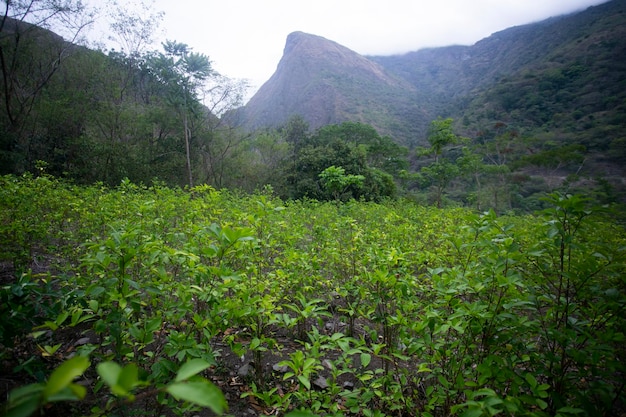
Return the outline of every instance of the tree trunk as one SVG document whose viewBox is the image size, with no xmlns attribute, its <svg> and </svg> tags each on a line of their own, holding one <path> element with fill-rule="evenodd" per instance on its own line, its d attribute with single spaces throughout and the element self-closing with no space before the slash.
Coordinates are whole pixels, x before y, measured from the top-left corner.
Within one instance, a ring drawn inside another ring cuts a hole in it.
<svg viewBox="0 0 626 417">
<path fill-rule="evenodd" d="M 193 179 L 191 162 L 190 151 L 190 131 L 188 125 L 188 119 L 186 109 L 185 109 L 183 117 L 184 131 L 185 140 L 186 154 L 186 162 L 188 174 L 189 184 L 190 188 L 193 188 Z"/>
</svg>

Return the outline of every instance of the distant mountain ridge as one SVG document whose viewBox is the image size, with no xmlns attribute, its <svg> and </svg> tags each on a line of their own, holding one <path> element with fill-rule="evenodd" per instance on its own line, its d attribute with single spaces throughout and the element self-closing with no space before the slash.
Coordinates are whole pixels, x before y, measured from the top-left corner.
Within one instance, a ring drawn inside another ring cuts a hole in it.
<svg viewBox="0 0 626 417">
<path fill-rule="evenodd" d="M 440 116 L 466 119 L 467 130 L 480 129 L 474 122 L 486 121 L 476 103 L 485 103 L 502 80 L 534 76 L 537 83 L 541 83 L 547 69 L 559 69 L 582 64 L 588 71 L 610 72 L 611 85 L 598 85 L 622 102 L 624 98 L 624 72 L 617 60 L 626 61 L 626 0 L 614 0 L 574 14 L 550 18 L 541 22 L 509 28 L 494 34 L 470 46 L 454 46 L 424 49 L 396 56 L 362 56 L 334 42 L 317 36 L 296 31 L 288 36 L 283 55 L 274 73 L 240 112 L 246 128 L 275 127 L 285 123 L 294 113 L 303 116 L 313 128 L 344 121 L 357 121 L 371 124 L 383 134 L 391 135 L 397 141 L 410 146 L 424 143 L 426 130 L 430 121 Z M 593 61 L 598 54 L 614 55 L 615 62 L 599 69 Z M 504 120 L 511 109 L 494 109 L 489 120 Z M 543 127 L 531 121 L 521 120 L 530 129 Z M 579 99 L 573 91 L 572 105 Z"/>
<path fill-rule="evenodd" d="M 295 31 L 288 36 L 282 57 L 276 71 L 251 99 L 245 107 L 246 127 L 253 128 L 268 126 L 278 126 L 295 113 L 304 115 L 313 127 L 318 127 L 347 120 L 365 122 L 383 130 L 390 129 L 384 119 L 395 119 L 393 112 L 399 102 L 409 106 L 414 87 L 404 79 L 390 74 L 379 64 L 337 43 L 322 37 Z M 376 113 L 380 117 L 372 117 L 371 113 Z"/>
</svg>

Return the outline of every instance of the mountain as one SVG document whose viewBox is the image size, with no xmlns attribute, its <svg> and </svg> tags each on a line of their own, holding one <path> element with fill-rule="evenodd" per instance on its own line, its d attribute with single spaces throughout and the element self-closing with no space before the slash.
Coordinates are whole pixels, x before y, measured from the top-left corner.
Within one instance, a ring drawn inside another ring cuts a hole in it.
<svg viewBox="0 0 626 417">
<path fill-rule="evenodd" d="M 276 71 L 243 108 L 245 124 L 248 128 L 282 125 L 293 113 L 303 115 L 313 128 L 348 120 L 367 123 L 384 132 L 397 130 L 401 121 L 410 115 L 426 122 L 429 115 L 421 110 L 413 98 L 418 92 L 410 82 L 387 71 L 380 64 L 336 43 L 322 37 L 295 31 L 288 36 L 282 57 Z"/>
<path fill-rule="evenodd" d="M 209 116 L 199 97 L 186 93 L 182 80 L 163 76 L 168 53 L 153 51 L 141 59 L 114 51 L 107 54 L 74 45 L 45 29 L 6 20 L 0 27 L 0 52 L 4 58 L 0 67 L 0 174 L 47 173 L 80 181 L 117 185 L 125 178 L 146 184 L 156 178 L 170 184 L 207 183 L 219 188 L 257 189 L 269 183 L 291 198 L 298 172 L 288 178 L 285 174 L 299 148 L 288 145 L 300 139 L 342 145 L 347 138 L 331 125 L 308 136 L 299 131 L 263 135 L 262 128 L 283 126 L 293 114 L 301 116 L 314 128 L 349 121 L 363 123 L 375 129 L 380 152 L 396 149 L 395 155 L 406 155 L 400 144 L 412 148 L 427 144 L 427 129 L 437 117 L 452 118 L 455 124 L 442 123 L 467 139 L 465 149 L 454 146 L 445 154 L 446 161 L 463 166 L 465 177 L 455 178 L 447 197 L 463 204 L 477 203 L 481 207 L 537 209 L 539 195 L 558 189 L 597 195 L 602 202 L 626 201 L 626 10 L 626 0 L 614 0 L 583 11 L 497 32 L 473 45 L 423 49 L 396 56 L 363 56 L 323 37 L 297 32 L 290 34 L 276 72 L 244 107 L 226 112 L 225 119 Z M 407 170 L 398 181 L 403 191 L 427 199 L 435 176 L 425 177 L 430 162 L 421 152 L 410 151 Z M 319 172 L 337 162 L 335 156 L 330 157 L 310 175 L 316 188 Z M 215 99 L 237 103 L 237 90 L 234 95 Z M 255 135 L 232 126 L 243 126 L 262 134 Z M 344 125 L 351 136 L 358 123 Z M 220 94 L 231 89 L 226 85 L 211 92 Z M 310 156 L 314 159 L 322 154 L 314 148 Z M 364 146 L 348 150 L 365 152 Z M 180 109 L 180 96 L 186 106 Z"/>
<path fill-rule="evenodd" d="M 357 121 L 370 124 L 402 144 L 413 146 L 425 143 L 425 133 L 430 121 L 440 116 L 464 120 L 459 128 L 470 136 L 496 122 L 512 124 L 525 133 L 553 131 L 559 134 L 575 133 L 579 137 L 596 137 L 600 133 L 589 131 L 600 126 L 613 126 L 611 138 L 623 137 L 626 89 L 626 0 L 614 0 L 574 14 L 550 18 L 541 22 L 510 28 L 496 33 L 470 46 L 454 46 L 424 49 L 396 56 L 362 56 L 330 40 L 300 32 L 290 34 L 277 70 L 242 110 L 244 125 L 249 128 L 276 127 L 286 122 L 291 115 L 300 114 L 314 128 L 343 121 Z M 602 146 L 609 147 L 611 142 L 607 137 Z"/>
<path fill-rule="evenodd" d="M 300 32 L 295 32 L 288 35 L 283 55 L 274 74 L 259 90 L 246 105 L 244 110 L 246 125 L 251 128 L 281 125 L 293 114 L 303 114 L 313 128 L 348 120 L 368 123 L 383 132 L 393 133 L 396 121 L 411 112 L 426 121 L 426 112 L 420 111 L 418 103 L 413 100 L 413 96 L 417 93 L 411 83 L 401 78 L 390 74 L 379 64 L 337 43 L 321 37 Z"/>
</svg>

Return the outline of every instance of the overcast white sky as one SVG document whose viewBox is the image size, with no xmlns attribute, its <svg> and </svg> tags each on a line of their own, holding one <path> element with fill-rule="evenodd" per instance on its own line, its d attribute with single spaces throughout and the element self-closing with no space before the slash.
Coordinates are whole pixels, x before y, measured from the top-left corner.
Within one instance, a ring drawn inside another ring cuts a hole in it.
<svg viewBox="0 0 626 417">
<path fill-rule="evenodd" d="M 281 57 L 287 35 L 294 31 L 302 31 L 327 38 L 364 55 L 388 55 L 417 50 L 421 48 L 457 44 L 470 45 L 491 34 L 508 27 L 534 22 L 553 16 L 575 11 L 606 2 L 605 0 L 206 0 L 155 0 L 155 8 L 165 12 L 162 28 L 165 38 L 188 44 L 194 51 L 208 55 L 215 69 L 223 75 L 232 78 L 249 80 L 252 94 L 273 74 Z"/>
</svg>

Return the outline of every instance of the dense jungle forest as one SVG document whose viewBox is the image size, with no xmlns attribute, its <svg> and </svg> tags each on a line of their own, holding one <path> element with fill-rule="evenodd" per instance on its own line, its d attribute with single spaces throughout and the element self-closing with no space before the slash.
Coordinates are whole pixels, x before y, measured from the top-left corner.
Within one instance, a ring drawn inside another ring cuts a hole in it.
<svg viewBox="0 0 626 417">
<path fill-rule="evenodd" d="M 39 1 L 5 3 L 5 14 L 0 19 L 0 363 L 0 413 L 10 417 L 45 416 L 368 416 L 609 416 L 626 414 L 626 234 L 621 194 L 607 181 L 574 175 L 556 183 L 522 175 L 518 168 L 529 163 L 551 170 L 582 164 L 584 151 L 576 144 L 529 157 L 518 131 L 503 123 L 486 127 L 479 140 L 458 135 L 455 119 L 442 117 L 431 120 L 419 147 L 407 148 L 368 124 L 349 121 L 313 129 L 297 114 L 281 127 L 246 132 L 237 119 L 246 85 L 216 73 L 208 57 L 177 41 L 166 41 L 156 51 L 146 47 L 161 15 L 146 10 L 147 20 L 138 20 L 120 8 L 110 29 L 120 48 L 108 50 L 79 46 L 78 36 L 93 18 L 79 1 Z"/>
</svg>

